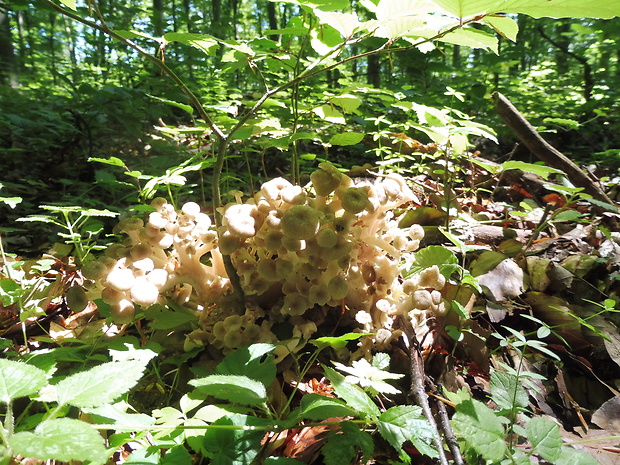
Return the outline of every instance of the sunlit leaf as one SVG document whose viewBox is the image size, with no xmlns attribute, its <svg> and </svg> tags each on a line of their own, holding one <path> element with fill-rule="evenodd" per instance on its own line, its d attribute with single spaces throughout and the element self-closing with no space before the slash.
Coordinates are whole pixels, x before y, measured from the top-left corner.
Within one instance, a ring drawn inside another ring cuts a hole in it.
<svg viewBox="0 0 620 465">
<path fill-rule="evenodd" d="M 460 437 L 478 453 L 485 459 L 494 462 L 499 462 L 503 457 L 507 447 L 504 437 L 504 429 L 502 423 L 491 409 L 479 401 L 471 399 L 468 399 L 461 402 L 456 405 L 456 412 L 452 420 L 452 425 L 458 437 Z"/>
<path fill-rule="evenodd" d="M 42 422 L 35 428 L 34 432 L 19 432 L 10 437 L 10 445 L 14 454 L 19 454 L 25 457 L 35 458 L 41 460 L 54 460 L 62 462 L 79 461 L 87 460 L 96 463 L 103 464 L 107 458 L 106 450 L 104 446 L 104 440 L 97 430 L 87 423 L 78 420 L 67 418 L 60 418 Z"/>
<path fill-rule="evenodd" d="M 141 377 L 146 365 L 145 361 L 132 360 L 123 362 L 111 362 L 100 365 L 83 372 L 76 373 L 67 377 L 55 385 L 55 389 L 58 403 L 63 405 L 67 404 L 79 407 L 94 407 L 110 403 L 133 387 Z"/>
<path fill-rule="evenodd" d="M 321 23 L 327 24 L 339 32 L 344 39 L 352 36 L 356 30 L 360 27 L 360 23 L 356 15 L 351 13 L 327 12 L 319 10 L 315 10 L 315 14 Z"/>
<path fill-rule="evenodd" d="M 379 416 L 378 426 L 381 434 L 401 455 L 404 453 L 402 446 L 405 441 L 411 441 L 420 452 L 431 457 L 438 457 L 438 452 L 430 445 L 434 434 L 433 429 L 421 412 L 421 408 L 417 406 L 406 405 L 392 407 Z"/>
<path fill-rule="evenodd" d="M 365 135 L 363 133 L 351 132 L 336 134 L 330 139 L 329 143 L 332 145 L 338 145 L 343 146 L 354 145 L 362 141 Z"/>
<path fill-rule="evenodd" d="M 200 391 L 217 398 L 244 405 L 259 405 L 267 402 L 267 394 L 265 386 L 260 382 L 246 376 L 234 375 L 212 375 L 193 380 L 188 383 L 194 386 Z"/>
<path fill-rule="evenodd" d="M 226 356 L 224 360 L 217 366 L 216 373 L 224 375 L 242 375 L 261 382 L 265 386 L 269 386 L 275 378 L 276 374 L 276 367 L 272 353 L 275 349 L 275 346 L 271 344 L 254 344 L 248 347 L 238 349 Z"/>
<path fill-rule="evenodd" d="M 0 402 L 7 404 L 14 399 L 34 394 L 46 384 L 46 373 L 42 370 L 34 366 L 21 362 L 3 359 L 0 359 Z"/>
<path fill-rule="evenodd" d="M 516 41 L 518 30 L 518 25 L 516 21 L 511 17 L 503 16 L 498 15 L 494 16 L 489 15 L 484 18 L 483 22 L 491 27 L 499 34 L 503 37 L 513 41 Z"/>
<path fill-rule="evenodd" d="M 556 463 L 555 460 L 558 459 L 561 453 L 562 439 L 560 433 L 560 429 L 558 425 L 552 421 L 541 417 L 536 417 L 529 420 L 526 426 L 527 435 L 535 451 L 546 460 L 552 463 Z"/>
</svg>

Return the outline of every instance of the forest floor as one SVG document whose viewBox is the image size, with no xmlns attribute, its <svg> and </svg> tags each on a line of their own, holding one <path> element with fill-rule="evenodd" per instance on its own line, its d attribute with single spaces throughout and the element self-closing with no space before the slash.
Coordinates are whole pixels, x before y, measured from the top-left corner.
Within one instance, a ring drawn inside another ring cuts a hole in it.
<svg viewBox="0 0 620 465">
<path fill-rule="evenodd" d="M 408 177 L 417 198 L 401 226 L 422 225 L 426 234 L 420 248 L 437 245 L 451 249 L 480 285 L 481 293 L 472 293 L 462 309 L 467 318 L 439 318 L 419 350 L 433 409 L 438 400 L 450 409 L 452 402 L 441 394 L 440 386 L 452 393 L 464 388 L 476 398 L 496 406 L 490 395 L 491 370 L 509 366 L 528 374 L 523 385 L 529 397 L 523 410 L 558 422 L 565 442 L 595 457 L 601 465 L 613 465 L 620 462 L 620 227 L 620 214 L 612 207 L 585 194 L 583 190 L 560 184 L 554 174 L 533 166 L 516 164 L 501 170 L 497 164 L 484 159 L 484 154 L 462 157 L 447 176 L 439 159 L 431 173 Z M 11 258 L 13 262 L 23 262 L 20 269 L 43 267 L 37 277 L 61 287 L 45 287 L 46 294 L 37 297 L 39 305 L 45 305 L 41 313 L 25 320 L 14 297 L 17 289 L 7 284 L 17 279 L 4 269 L 1 283 L 0 335 L 4 349 L 19 353 L 72 344 L 67 334 L 75 335 L 80 327 L 94 328 L 101 319 L 91 305 L 81 312 L 72 312 L 61 289 L 82 279 L 71 253 L 58 246 L 34 259 Z M 287 438 L 287 455 L 306 463 L 321 463 L 317 453 L 326 438 L 321 430 L 311 430 Z M 598 177 L 608 180 L 597 185 L 616 204 L 620 196 L 614 173 L 598 172 Z M 395 341 L 390 352 L 395 365 L 408 372 L 409 357 L 402 354 L 403 347 Z M 304 381 L 310 393 L 330 390 L 317 372 Z M 154 329 L 139 325 L 125 330 L 146 342 L 158 332 Z M 292 383 L 284 369 L 280 373 L 280 384 Z M 424 458 L 411 453 L 412 463 L 428 463 Z M 158 405 L 159 400 L 142 399 L 143 406 Z M 351 173 L 368 175 L 358 168 Z"/>
</svg>

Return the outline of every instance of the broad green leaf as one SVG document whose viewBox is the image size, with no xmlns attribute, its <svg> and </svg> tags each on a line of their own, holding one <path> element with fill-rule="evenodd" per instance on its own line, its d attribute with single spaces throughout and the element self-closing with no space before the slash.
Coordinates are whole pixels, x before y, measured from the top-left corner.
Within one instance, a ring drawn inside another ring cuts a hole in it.
<svg viewBox="0 0 620 465">
<path fill-rule="evenodd" d="M 347 405 L 357 410 L 361 416 L 378 416 L 380 413 L 379 409 L 373 401 L 359 386 L 353 385 L 345 381 L 345 377 L 331 368 L 323 365 L 323 368 L 325 375 L 331 382 L 335 392 L 338 397 L 346 401 Z"/>
<path fill-rule="evenodd" d="M 260 382 L 246 376 L 234 375 L 211 375 L 206 377 L 193 380 L 188 383 L 194 386 L 202 392 L 217 398 L 244 405 L 259 405 L 267 402 L 267 395 L 265 386 Z"/>
<path fill-rule="evenodd" d="M 456 405 L 456 412 L 452 420 L 452 425 L 457 436 L 461 438 L 479 454 L 485 459 L 492 462 L 498 462 L 503 458 L 507 448 L 504 436 L 504 430 L 501 422 L 492 410 L 482 403 L 476 400 L 470 399 L 462 401 Z"/>
<path fill-rule="evenodd" d="M 332 137 L 329 142 L 332 145 L 338 145 L 343 146 L 354 145 L 360 142 L 364 137 L 364 133 L 351 132 L 346 133 L 337 134 Z"/>
<path fill-rule="evenodd" d="M 62 380 L 54 386 L 58 403 L 62 405 L 68 404 L 78 407 L 95 407 L 109 403 L 128 391 L 136 385 L 146 366 L 146 362 L 135 360 L 121 362 L 111 362 L 100 365 L 83 372 L 76 373 Z"/>
<path fill-rule="evenodd" d="M 498 371 L 493 371 L 491 375 L 490 386 L 491 394 L 493 399 L 499 408 L 511 411 L 526 408 L 529 403 L 529 398 L 526 391 L 522 385 L 522 381 L 516 376 L 512 374 Z"/>
<path fill-rule="evenodd" d="M 242 415 L 233 414 L 219 419 L 212 423 L 213 427 L 208 429 L 203 438 L 203 447 L 214 455 L 211 464 L 224 465 L 247 465 L 251 464 L 261 448 L 261 441 L 264 437 L 268 420 Z"/>
<path fill-rule="evenodd" d="M 591 455 L 585 452 L 579 451 L 571 447 L 563 446 L 560 451 L 560 456 L 554 461 L 554 465 L 600 465 L 600 463 Z"/>
<path fill-rule="evenodd" d="M 14 454 L 44 460 L 54 460 L 62 462 L 79 461 L 89 461 L 101 464 L 105 463 L 108 457 L 104 445 L 104 440 L 97 430 L 87 423 L 78 420 L 67 418 L 59 418 L 45 421 L 39 424 L 33 432 L 18 432 L 11 437 L 10 444 Z"/>
<path fill-rule="evenodd" d="M 563 172 L 557 169 L 544 165 L 540 165 L 534 164 L 518 161 L 511 161 L 513 160 L 502 163 L 501 167 L 504 171 L 512 169 L 517 169 L 526 172 L 532 173 L 542 177 L 543 179 L 547 180 L 550 174 L 563 174 Z"/>
<path fill-rule="evenodd" d="M 360 26 L 360 23 L 356 15 L 351 13 L 331 12 L 327 12 L 319 10 L 315 10 L 314 13 L 322 24 L 327 24 L 339 32 L 343 38 L 348 38 L 352 36 Z"/>
<path fill-rule="evenodd" d="M 394 406 L 382 413 L 379 417 L 377 425 L 382 436 L 402 455 L 402 444 L 406 441 L 411 441 L 420 452 L 431 457 L 437 457 L 438 453 L 431 445 L 434 434 L 433 428 L 422 414 L 420 407 L 409 405 Z"/>
<path fill-rule="evenodd" d="M 558 425 L 552 421 L 541 417 L 536 417 L 529 420 L 526 426 L 527 436 L 533 448 L 541 457 L 553 464 L 561 456 L 562 439 L 560 434 L 560 430 Z"/>
<path fill-rule="evenodd" d="M 193 463 L 192 457 L 187 449 L 184 444 L 179 444 L 169 449 L 160 461 L 158 465 L 189 465 Z"/>
<path fill-rule="evenodd" d="M 499 34 L 503 37 L 515 42 L 517 37 L 518 31 L 518 25 L 514 19 L 506 16 L 499 15 L 495 16 L 490 15 L 483 18 L 483 22 L 491 27 Z"/>
<path fill-rule="evenodd" d="M 361 463 L 367 463 L 374 451 L 374 443 L 370 434 L 360 430 L 358 426 L 350 422 L 345 421 L 340 424 L 342 434 L 338 434 L 331 430 L 327 442 L 323 447 L 321 451 L 325 459 L 325 465 L 340 465 L 354 463 L 358 454 L 358 450 L 361 450 L 363 457 Z"/>
<path fill-rule="evenodd" d="M 259 343 L 261 344 L 254 344 L 248 347 L 238 349 L 226 356 L 222 362 L 216 367 L 216 373 L 224 375 L 242 375 L 261 382 L 266 387 L 270 386 L 276 375 L 276 367 L 272 353 L 275 349 L 275 345 Z"/>
<path fill-rule="evenodd" d="M 441 274 L 447 279 L 448 279 L 455 270 L 458 269 L 458 261 L 454 253 L 442 246 L 429 246 L 422 249 L 414 254 L 414 260 L 412 265 L 406 274 L 407 276 L 421 272 L 430 267 L 437 265 Z"/>
<path fill-rule="evenodd" d="M 3 359 L 0 359 L 0 402 L 7 404 L 14 399 L 37 393 L 46 383 L 46 373 L 42 370 L 34 366 L 21 362 Z"/>
<path fill-rule="evenodd" d="M 130 413 L 126 412 L 131 408 L 126 402 L 119 402 L 115 404 L 107 404 L 93 408 L 88 408 L 82 409 L 87 413 L 93 414 L 111 420 L 112 422 L 123 426 L 123 430 L 140 430 L 155 423 L 155 418 L 145 414 L 137 413 Z"/>
<path fill-rule="evenodd" d="M 219 46 L 218 41 L 212 36 L 204 34 L 170 32 L 172 33 L 166 33 L 163 37 L 167 42 L 171 42 L 175 41 L 189 45 L 198 49 L 208 55 L 213 55 Z"/>
<path fill-rule="evenodd" d="M 332 106 L 327 104 L 325 104 L 312 110 L 317 116 L 326 121 L 339 124 L 345 124 L 346 121 L 343 114 Z"/>
<path fill-rule="evenodd" d="M 302 399 L 299 410 L 295 412 L 298 419 L 324 420 L 328 418 L 337 417 L 358 416 L 358 412 L 354 409 L 346 405 L 343 401 L 313 393 L 305 395 Z"/>
<path fill-rule="evenodd" d="M 439 40 L 443 42 L 466 46 L 473 48 L 491 49 L 496 54 L 498 54 L 498 40 L 496 36 L 485 31 L 472 28 L 462 28 L 454 31 L 441 37 Z"/>
<path fill-rule="evenodd" d="M 611 0 L 607 2 L 601 2 L 597 0 L 547 0 L 543 2 L 536 0 L 493 0 L 489 1 L 481 0 L 434 0 L 435 3 L 450 13 L 460 18 L 464 18 L 482 14 L 495 13 L 522 13 L 536 18 L 545 17 L 562 18 L 566 17 L 583 18 L 611 18 L 618 15 L 620 10 L 620 0 Z"/>
<path fill-rule="evenodd" d="M 347 113 L 352 113 L 356 111 L 359 107 L 361 105 L 361 101 L 359 97 L 351 94 L 344 94 L 332 98 L 331 101 L 334 104 L 338 105 Z"/>
<path fill-rule="evenodd" d="M 565 210 L 551 216 L 550 221 L 555 222 L 567 221 L 571 222 L 576 221 L 583 218 L 584 214 L 579 212 L 575 210 Z"/>
</svg>

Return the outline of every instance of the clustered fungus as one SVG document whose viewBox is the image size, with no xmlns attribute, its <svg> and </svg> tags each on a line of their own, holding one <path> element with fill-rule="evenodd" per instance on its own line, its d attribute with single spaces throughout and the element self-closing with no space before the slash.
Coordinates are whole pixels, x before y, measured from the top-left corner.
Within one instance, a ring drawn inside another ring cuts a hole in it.
<svg viewBox="0 0 620 465">
<path fill-rule="evenodd" d="M 242 204 L 240 199 L 221 208 L 222 225 L 217 229 L 195 202 L 186 203 L 179 212 L 163 199 L 154 199 L 151 204 L 154 210 L 145 222 L 137 218 L 122 220 L 115 230 L 127 236 L 123 243 L 109 247 L 104 256 L 84 266 L 83 273 L 104 302 L 111 306 L 113 319 L 119 324 L 131 321 L 137 306 L 143 309 L 155 304 L 165 304 L 170 299 L 199 313 L 201 326 L 188 335 L 185 348 L 206 345 L 225 352 L 255 342 L 276 342 L 285 338 L 284 352 L 297 349 L 321 328 L 344 322 L 372 335 L 363 337 L 356 357 L 365 355 L 373 348 L 383 348 L 399 335 L 395 322 L 397 315 L 419 321 L 425 312 L 445 313 L 446 305 L 441 293 L 446 281 L 435 266 L 403 281 L 401 271 L 403 264 L 410 262 L 425 232 L 418 224 L 405 229 L 399 228 L 399 215 L 416 197 L 400 175 L 392 174 L 357 183 L 328 163 L 322 163 L 310 177 L 311 183 L 303 189 L 281 178 L 265 182 L 259 192 Z M 232 287 L 224 265 L 223 255 L 229 255 L 245 297 L 245 309 L 235 304 Z"/>
</svg>

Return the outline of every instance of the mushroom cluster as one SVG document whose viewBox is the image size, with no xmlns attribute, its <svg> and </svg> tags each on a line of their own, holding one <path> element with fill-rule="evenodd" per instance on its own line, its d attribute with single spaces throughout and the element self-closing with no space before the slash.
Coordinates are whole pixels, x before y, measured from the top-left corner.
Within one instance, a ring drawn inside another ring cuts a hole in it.
<svg viewBox="0 0 620 465">
<path fill-rule="evenodd" d="M 134 218 L 123 220 L 116 228 L 128 236 L 124 243 L 110 247 L 105 256 L 87 265 L 83 271 L 85 277 L 96 282 L 103 300 L 112 306 L 112 313 L 117 322 L 126 322 L 133 318 L 134 306 L 146 307 L 170 299 L 199 311 L 202 327 L 187 335 L 186 348 L 205 344 L 227 351 L 256 342 L 290 341 L 282 351 L 294 350 L 316 333 L 321 325 L 345 324 L 352 324 L 360 331 L 373 333 L 361 339 L 360 354 L 369 349 L 385 347 L 400 332 L 393 327 L 398 314 L 415 320 L 420 312 L 445 312 L 446 307 L 440 292 L 446 281 L 435 266 L 407 280 L 402 280 L 401 267 L 410 261 L 423 236 L 423 230 L 418 224 L 404 229 L 398 227 L 399 214 L 416 197 L 401 175 L 391 174 L 355 183 L 331 164 L 321 163 L 305 188 L 294 185 L 280 177 L 264 183 L 259 192 L 244 203 L 238 200 L 221 208 L 222 224 L 218 230 L 195 203 L 186 203 L 179 213 L 163 199 L 155 199 L 147 222 Z M 244 306 L 237 306 L 223 260 L 223 255 L 229 255 L 244 294 Z"/>
</svg>

